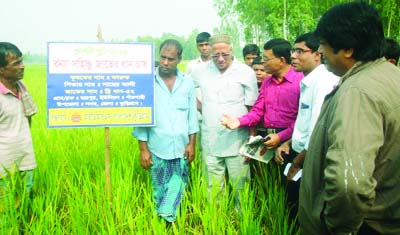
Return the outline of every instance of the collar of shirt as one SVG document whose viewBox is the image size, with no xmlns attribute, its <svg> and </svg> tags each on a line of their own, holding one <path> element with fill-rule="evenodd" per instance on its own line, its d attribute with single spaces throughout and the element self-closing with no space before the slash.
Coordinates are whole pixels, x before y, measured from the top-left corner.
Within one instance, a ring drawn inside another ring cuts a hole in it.
<svg viewBox="0 0 400 235">
<path fill-rule="evenodd" d="M 176 80 L 174 84 L 173 89 L 171 92 L 172 93 L 180 86 L 183 80 L 184 76 L 185 75 L 178 70 L 177 71 Z M 157 69 L 157 72 L 155 74 L 155 81 L 159 84 L 161 88 L 169 92 L 170 92 L 168 88 L 165 84 L 163 80 L 160 76 Z"/>
<path fill-rule="evenodd" d="M 4 94 L 11 93 L 11 91 L 3 85 L 4 84 L 0 82 L 0 93 Z"/>
<path fill-rule="evenodd" d="M 198 57 L 196 61 L 198 65 L 199 64 L 203 64 L 208 62 L 211 60 L 205 61 L 203 61 L 201 57 L 202 56 Z"/>
<path fill-rule="evenodd" d="M 283 78 L 282 82 L 286 81 L 290 83 L 293 83 L 294 78 L 296 77 L 296 73 L 297 73 L 291 65 L 290 68 L 287 73 L 283 76 Z M 279 82 L 275 76 L 273 75 L 272 75 L 268 77 L 264 80 L 269 80 L 275 82 L 277 84 L 279 84 Z"/>
<path fill-rule="evenodd" d="M 324 64 L 321 64 L 318 66 L 313 70 L 306 76 L 301 80 L 301 82 L 303 85 L 308 87 L 312 85 L 315 79 L 322 79 L 326 78 L 326 73 L 331 73 L 329 72 L 328 72 Z M 334 76 L 333 73 L 332 76 Z M 329 79 L 331 78 L 330 76 Z"/>
<path fill-rule="evenodd" d="M 339 85 L 339 86 L 344 82 L 350 77 L 355 74 L 364 69 L 365 67 L 370 66 L 373 64 L 376 64 L 383 63 L 387 62 L 385 58 L 383 57 L 372 61 L 365 62 L 359 61 L 354 64 L 341 78 Z"/>
<path fill-rule="evenodd" d="M 26 89 L 24 85 L 21 83 L 23 82 L 17 81 L 16 85 L 17 85 L 19 91 L 18 94 L 15 94 L 10 90 L 1 82 L 0 83 L 0 93 L 5 94 L 10 94 L 14 96 L 19 99 L 21 99 L 21 97 L 22 93 L 26 91 Z"/>
</svg>

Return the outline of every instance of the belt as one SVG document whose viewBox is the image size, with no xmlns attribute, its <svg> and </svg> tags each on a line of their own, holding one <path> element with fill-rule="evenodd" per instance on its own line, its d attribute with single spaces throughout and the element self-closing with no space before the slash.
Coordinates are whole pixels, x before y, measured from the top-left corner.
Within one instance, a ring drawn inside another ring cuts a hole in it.
<svg viewBox="0 0 400 235">
<path fill-rule="evenodd" d="M 267 134 L 275 134 L 280 132 L 286 129 L 287 128 L 257 128 L 257 131 L 266 133 Z"/>
</svg>

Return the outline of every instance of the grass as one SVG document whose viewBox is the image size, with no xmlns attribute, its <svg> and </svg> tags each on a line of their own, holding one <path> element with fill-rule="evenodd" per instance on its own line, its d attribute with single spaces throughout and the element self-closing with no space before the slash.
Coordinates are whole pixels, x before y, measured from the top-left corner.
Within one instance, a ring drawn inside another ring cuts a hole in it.
<svg viewBox="0 0 400 235">
<path fill-rule="evenodd" d="M 15 196 L 8 199 L 14 203 L 17 197 L 22 201 L 20 207 L 8 206 L 1 216 L 0 234 L 149 234 L 296 234 L 287 224 L 287 211 L 284 206 L 284 195 L 282 188 L 278 187 L 273 176 L 263 183 L 268 189 L 266 193 L 261 190 L 251 190 L 247 188 L 243 196 L 243 214 L 240 220 L 234 212 L 234 203 L 230 194 L 218 205 L 207 200 L 206 183 L 201 173 L 201 159 L 196 159 L 191 170 L 190 184 L 181 204 L 178 220 L 173 226 L 167 228 L 165 223 L 157 217 L 153 206 L 149 173 L 140 167 L 138 147 L 136 141 L 131 135 L 132 128 L 128 127 L 110 128 L 111 154 L 112 207 L 105 192 L 104 141 L 104 128 L 50 129 L 46 128 L 46 67 L 42 65 L 27 65 L 25 71 L 25 83 L 39 108 L 39 113 L 33 117 L 32 133 L 38 167 L 35 172 L 35 184 L 33 196 L 31 200 L 15 189 Z M 273 167 L 270 174 L 275 174 Z"/>
</svg>

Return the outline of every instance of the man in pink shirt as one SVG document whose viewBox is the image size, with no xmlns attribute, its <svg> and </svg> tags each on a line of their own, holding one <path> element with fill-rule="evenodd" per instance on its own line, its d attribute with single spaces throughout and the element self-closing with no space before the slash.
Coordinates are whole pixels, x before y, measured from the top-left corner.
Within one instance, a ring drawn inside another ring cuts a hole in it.
<svg viewBox="0 0 400 235">
<path fill-rule="evenodd" d="M 283 39 L 273 39 L 264 44 L 263 61 L 267 70 L 265 71 L 272 75 L 268 77 L 262 82 L 260 93 L 250 112 L 238 118 L 232 117 L 226 114 L 223 124 L 230 129 L 235 129 L 239 127 L 251 127 L 255 126 L 262 120 L 265 128 L 263 135 L 268 136 L 270 139 L 264 143 L 268 149 L 274 149 L 278 147 L 280 143 L 285 141 L 291 138 L 297 114 L 300 91 L 300 82 L 304 75 L 300 72 L 296 72 L 291 65 L 291 44 L 287 41 Z"/>
<path fill-rule="evenodd" d="M 263 60 L 266 70 L 271 76 L 267 77 L 262 83 L 259 95 L 250 112 L 238 118 L 226 115 L 221 123 L 230 129 L 235 129 L 239 127 L 253 127 L 262 121 L 264 130 L 258 130 L 258 134 L 270 138 L 263 143 L 268 148 L 263 157 L 267 162 L 274 157 L 277 147 L 282 143 L 291 138 L 294 128 L 295 121 L 297 116 L 300 93 L 300 82 L 304 76 L 302 72 L 296 72 L 291 65 L 291 44 L 287 41 L 283 39 L 273 39 L 264 44 Z M 271 174 L 267 171 L 267 165 L 261 161 L 252 164 L 252 179 L 256 176 L 259 178 L 259 182 L 265 182 L 266 177 Z M 264 191 L 268 190 L 261 183 L 261 187 Z"/>
</svg>

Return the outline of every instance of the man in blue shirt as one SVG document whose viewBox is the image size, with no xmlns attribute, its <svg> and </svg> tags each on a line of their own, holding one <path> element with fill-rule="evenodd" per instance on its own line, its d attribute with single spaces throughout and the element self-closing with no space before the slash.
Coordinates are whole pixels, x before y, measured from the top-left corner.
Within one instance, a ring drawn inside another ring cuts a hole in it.
<svg viewBox="0 0 400 235">
<path fill-rule="evenodd" d="M 174 222 L 176 219 L 176 212 L 188 179 L 188 165 L 193 161 L 195 154 L 196 133 L 199 129 L 198 127 L 195 92 L 192 80 L 184 77 L 184 75 L 177 70 L 177 65 L 181 61 L 182 47 L 178 41 L 169 38 L 160 45 L 160 65 L 156 72 L 155 81 L 155 116 L 156 126 L 152 127 L 138 127 L 134 129 L 134 136 L 139 140 L 140 156 L 140 160 L 141 166 L 145 169 L 150 169 L 152 181 L 153 192 L 153 196 L 158 215 L 168 222 Z"/>
</svg>

